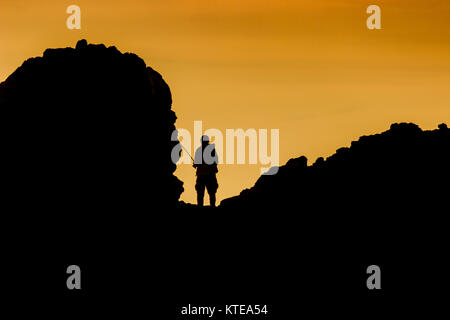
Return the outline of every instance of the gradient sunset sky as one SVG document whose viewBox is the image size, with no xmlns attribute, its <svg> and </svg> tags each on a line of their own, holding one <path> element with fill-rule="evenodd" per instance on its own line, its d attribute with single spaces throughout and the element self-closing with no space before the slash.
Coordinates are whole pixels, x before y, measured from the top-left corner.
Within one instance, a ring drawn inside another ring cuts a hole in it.
<svg viewBox="0 0 450 320">
<path fill-rule="evenodd" d="M 360 136 L 384 131 L 394 122 L 415 122 L 425 129 L 432 129 L 442 122 L 450 123 L 450 0 L 392 0 L 388 1 L 348 0 L 124 0 L 109 1 L 101 0 L 42 0 L 38 1 L 0 0 L 0 81 L 4 81 L 26 58 L 42 55 L 46 48 L 74 46 L 79 39 L 85 38 L 89 42 L 115 46 L 123 52 L 135 52 L 162 75 L 171 88 L 173 99 L 173 109 L 177 115 L 177 127 L 193 130 L 193 120 L 203 120 L 203 129 L 216 128 L 225 132 L 226 128 L 280 129 L 280 163 L 284 164 L 289 158 L 306 155 L 311 165 L 319 155 L 326 157 Z M 243 189 L 252 186 L 258 177 L 261 165 L 220 165 L 218 177 L 219 182 L 218 201 L 237 194 Z M 194 171 L 190 165 L 180 165 L 175 174 L 185 183 L 184 201 L 195 202 Z M 66 29 L 66 8 L 74 3 L 82 9 L 82 30 Z M 366 8 L 372 4 L 381 6 L 382 30 L 367 30 L 366 25 Z"/>
</svg>

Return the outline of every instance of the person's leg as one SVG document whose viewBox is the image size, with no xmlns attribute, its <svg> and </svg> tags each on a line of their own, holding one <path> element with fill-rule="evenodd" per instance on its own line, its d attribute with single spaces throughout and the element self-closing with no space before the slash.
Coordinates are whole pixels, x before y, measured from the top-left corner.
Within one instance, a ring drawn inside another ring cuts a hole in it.
<svg viewBox="0 0 450 320">
<path fill-rule="evenodd" d="M 211 207 L 215 207 L 216 198 L 215 193 L 211 193 L 213 194 L 209 194 L 210 201 L 210 205 Z"/>
<path fill-rule="evenodd" d="M 216 178 L 214 174 L 213 176 L 209 177 L 206 187 L 208 192 L 210 201 L 210 205 L 211 207 L 215 207 L 216 203 L 216 193 L 218 186 Z"/>
<path fill-rule="evenodd" d="M 202 179 L 197 178 L 196 186 L 195 186 L 197 193 L 197 202 L 198 206 L 203 206 L 204 200 L 205 184 L 200 180 Z"/>
<path fill-rule="evenodd" d="M 204 200 L 204 188 L 200 189 L 198 189 L 197 192 L 197 202 L 198 206 L 203 206 Z"/>
</svg>

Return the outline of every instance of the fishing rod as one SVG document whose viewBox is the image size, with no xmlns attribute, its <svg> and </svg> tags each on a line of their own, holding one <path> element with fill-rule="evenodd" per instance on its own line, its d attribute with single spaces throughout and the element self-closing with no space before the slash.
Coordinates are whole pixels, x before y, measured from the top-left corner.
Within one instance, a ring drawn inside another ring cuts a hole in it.
<svg viewBox="0 0 450 320">
<path fill-rule="evenodd" d="M 182 142 L 179 142 L 179 143 L 181 147 L 189 156 L 192 160 L 194 163 L 195 161 L 192 157 L 188 150 L 180 143 Z"/>
<path fill-rule="evenodd" d="M 189 156 L 192 160 L 195 165 L 195 161 L 194 159 L 189 152 L 182 144 L 180 141 L 179 143 L 181 147 Z M 213 145 L 214 147 L 214 144 Z M 215 150 L 214 151 L 215 153 Z"/>
</svg>

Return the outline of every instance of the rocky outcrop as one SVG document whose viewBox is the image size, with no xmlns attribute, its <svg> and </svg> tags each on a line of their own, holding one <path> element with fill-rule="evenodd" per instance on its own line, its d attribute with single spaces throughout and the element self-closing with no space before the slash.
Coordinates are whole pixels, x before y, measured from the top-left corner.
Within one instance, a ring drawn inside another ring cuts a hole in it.
<svg viewBox="0 0 450 320">
<path fill-rule="evenodd" d="M 261 176 L 252 188 L 242 191 L 239 196 L 223 200 L 221 204 L 221 208 L 243 208 L 253 212 L 276 212 L 310 214 L 317 211 L 324 213 L 350 213 L 363 214 L 369 212 L 388 214 L 394 211 L 403 213 L 421 208 L 426 212 L 441 208 L 448 196 L 450 177 L 450 131 L 445 124 L 441 124 L 437 130 L 423 131 L 417 125 L 409 123 L 392 124 L 389 130 L 380 134 L 362 137 L 357 141 L 352 142 L 350 147 L 337 149 L 336 153 L 326 159 L 320 158 L 313 164 L 309 166 L 305 157 L 289 160 L 285 165 L 280 167 L 277 175 Z"/>
<path fill-rule="evenodd" d="M 108 204 L 105 210 L 149 208 L 159 204 L 171 206 L 176 204 L 183 190 L 182 183 L 173 174 L 176 168 L 171 159 L 171 150 L 179 141 L 171 142 L 171 135 L 175 128 L 176 115 L 171 109 L 172 100 L 170 89 L 159 73 L 151 68 L 137 55 L 130 53 L 122 53 L 114 47 L 90 44 L 81 39 L 74 48 L 46 49 L 42 57 L 28 59 L 0 85 L 0 107 L 2 126 L 5 130 L 6 157 L 10 181 L 27 200 L 54 204 L 63 202 L 90 208 Z"/>
</svg>

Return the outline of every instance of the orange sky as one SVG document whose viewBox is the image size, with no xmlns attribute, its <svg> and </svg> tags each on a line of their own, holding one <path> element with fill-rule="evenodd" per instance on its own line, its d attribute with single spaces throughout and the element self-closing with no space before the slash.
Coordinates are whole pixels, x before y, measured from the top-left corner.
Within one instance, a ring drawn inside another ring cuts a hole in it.
<svg viewBox="0 0 450 320">
<path fill-rule="evenodd" d="M 225 132 L 225 128 L 275 128 L 280 130 L 280 161 L 283 165 L 290 157 L 306 155 L 311 163 L 319 156 L 329 156 L 337 149 L 364 134 L 375 133 L 387 129 L 392 122 L 412 121 L 427 129 L 435 128 L 438 123 L 450 121 L 450 0 L 392 0 L 388 1 L 340 0 L 153 0 L 79 1 L 43 0 L 39 1 L 1 0 L 0 5 L 0 81 L 4 80 L 27 58 L 41 55 L 46 48 L 74 46 L 78 39 L 85 38 L 90 42 L 116 46 L 123 51 L 135 52 L 162 75 L 171 87 L 173 98 L 173 108 L 178 115 L 177 127 L 193 130 L 193 120 L 202 120 L 204 129 L 217 128 Z M 244 188 L 252 186 L 258 177 L 260 165 L 222 165 L 218 176 L 219 182 L 218 200 L 237 194 Z M 192 167 L 182 164 L 175 174 L 186 183 L 182 200 L 195 203 L 194 174 Z M 366 27 L 366 7 L 371 4 L 378 4 L 382 11 L 382 30 L 369 31 Z M 72 4 L 80 5 L 82 12 L 82 30 L 66 29 L 66 8 Z"/>
</svg>

